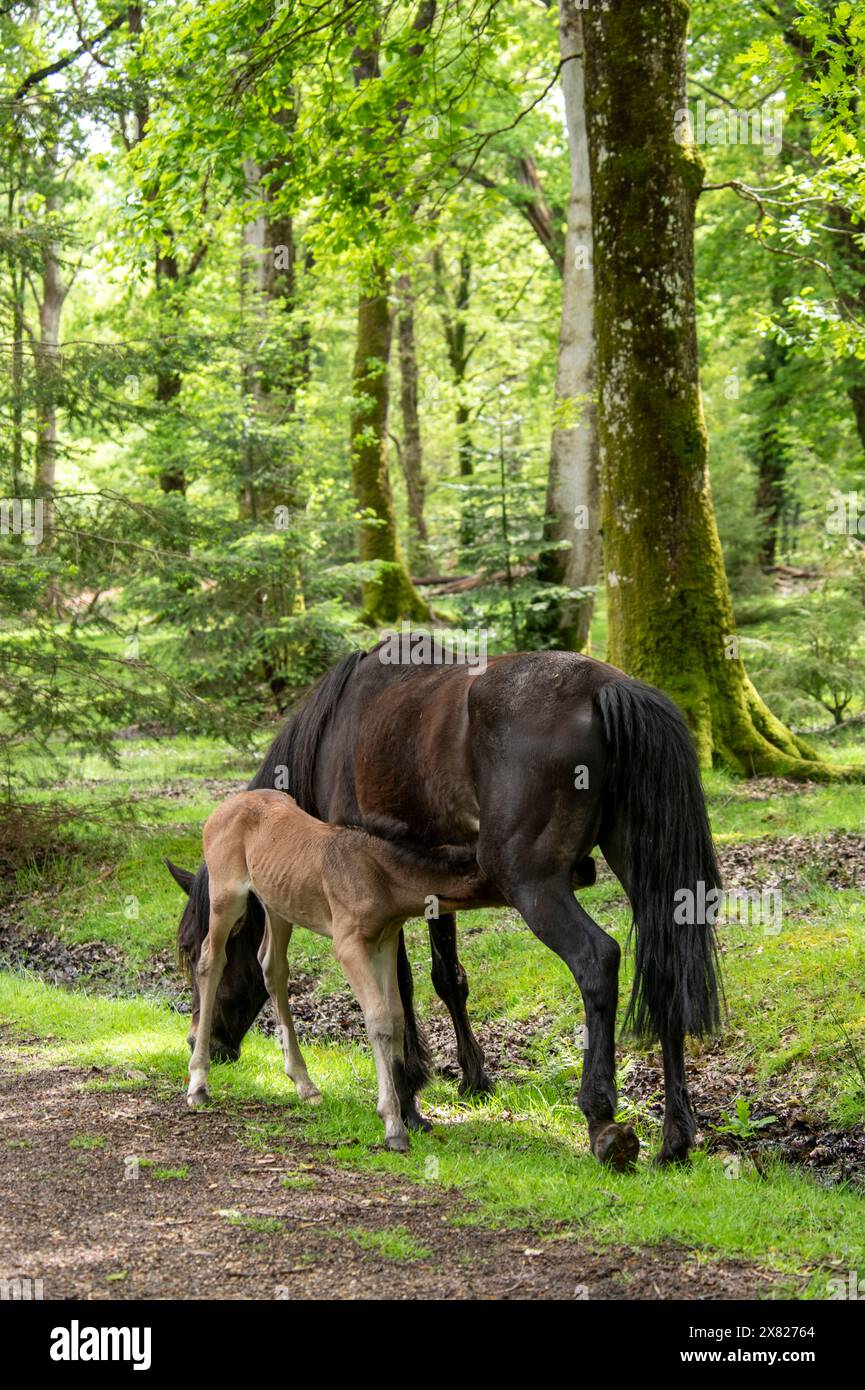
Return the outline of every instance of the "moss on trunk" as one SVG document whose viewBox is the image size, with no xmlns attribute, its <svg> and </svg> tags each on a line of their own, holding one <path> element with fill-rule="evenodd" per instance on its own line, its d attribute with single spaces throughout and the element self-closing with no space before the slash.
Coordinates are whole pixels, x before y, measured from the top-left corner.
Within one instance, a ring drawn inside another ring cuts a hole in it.
<svg viewBox="0 0 865 1390">
<path fill-rule="evenodd" d="M 742 773 L 822 778 L 844 774 L 821 761 L 767 709 L 750 682 L 738 654 L 730 595 L 713 510 L 707 463 L 707 438 L 699 390 L 693 266 L 694 211 L 704 172 L 696 149 L 682 138 L 685 95 L 685 40 L 689 7 L 681 0 L 663 0 L 650 7 L 636 0 L 612 0 L 608 7 L 592 6 L 584 14 L 588 122 L 594 223 L 596 319 L 602 522 L 609 615 L 608 660 L 667 691 L 687 713 L 704 766 L 718 758 Z"/>
</svg>

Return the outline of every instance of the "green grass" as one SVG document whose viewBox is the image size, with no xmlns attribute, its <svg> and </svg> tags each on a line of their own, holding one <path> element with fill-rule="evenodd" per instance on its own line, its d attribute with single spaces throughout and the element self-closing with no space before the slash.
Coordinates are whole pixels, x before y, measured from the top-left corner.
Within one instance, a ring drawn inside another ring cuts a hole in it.
<svg viewBox="0 0 865 1390">
<path fill-rule="evenodd" d="M 430 1258 L 433 1252 L 416 1239 L 405 1226 L 394 1226 L 374 1230 L 360 1227 L 349 1229 L 335 1233 L 352 1240 L 364 1250 L 378 1255 L 385 1260 L 400 1262 L 408 1262 L 421 1261 Z"/>
<path fill-rule="evenodd" d="M 408 1158 L 386 1154 L 375 1109 L 373 1067 L 366 1049 L 337 1043 L 306 1048 L 311 1073 L 326 1094 L 324 1106 L 301 1109 L 272 1042 L 253 1031 L 238 1065 L 212 1069 L 217 1104 L 264 1100 L 274 1106 L 274 1120 L 249 1122 L 241 1142 L 264 1153 L 281 1147 L 289 1110 L 328 1161 L 401 1174 L 461 1191 L 465 1221 L 533 1224 L 548 1232 L 630 1244 L 678 1241 L 701 1256 L 742 1256 L 789 1272 L 821 1267 L 810 1290 L 825 1290 L 825 1269 L 860 1267 L 865 1236 L 865 1201 L 853 1191 L 820 1188 L 804 1175 L 776 1165 L 761 1174 L 744 1162 L 738 1180 L 727 1178 L 722 1156 L 698 1154 L 688 1173 L 656 1173 L 645 1163 L 627 1179 L 600 1169 L 587 1153 L 585 1124 L 575 1102 L 582 1062 L 575 1031 L 584 1021 L 579 995 L 565 966 L 533 938 L 512 912 L 461 914 L 460 952 L 471 982 L 470 1011 L 475 1022 L 531 1023 L 526 1066 L 483 1107 L 460 1102 L 452 1085 L 437 1079 L 425 1093 L 425 1106 L 436 1124 L 433 1136 L 414 1136 Z M 758 1113 L 761 1089 L 772 1086 L 808 1113 L 840 1126 L 861 1124 L 865 1116 L 865 910 L 861 893 L 827 889 L 820 865 L 794 849 L 797 889 L 786 893 L 781 933 L 767 936 L 759 926 L 729 925 L 722 932 L 729 1018 L 713 1067 L 723 1066 L 730 1078 L 729 1113 L 746 1090 L 750 1113 Z M 103 940 L 121 949 L 133 984 L 135 973 L 158 950 L 172 947 L 183 897 L 160 863 L 163 854 L 192 869 L 200 858 L 200 825 L 214 801 L 202 779 L 243 780 L 255 761 L 203 740 L 177 739 L 170 745 L 137 739 L 121 746 L 119 768 L 89 756 L 59 792 L 82 810 L 70 823 L 68 852 L 39 868 L 23 868 L 13 888 L 28 922 L 71 940 Z M 54 990 L 28 975 L 0 975 L 0 1017 L 23 1036 L 37 1039 L 36 1064 L 108 1067 L 110 1074 L 81 1082 L 90 1090 L 149 1089 L 173 1106 L 187 1076 L 186 1020 L 156 1001 Z M 719 844 L 865 829 L 861 787 L 840 784 L 758 795 L 760 789 L 716 771 L 705 777 L 710 813 Z M 327 941 L 298 930 L 291 945 L 291 969 L 310 973 L 324 992 L 347 988 Z M 630 917 L 619 885 L 605 881 L 580 895 L 585 907 L 625 945 Z M 626 1038 L 618 1052 L 623 1114 L 635 1122 L 650 1151 L 659 1143 L 656 1121 L 627 1100 L 628 1074 L 640 1054 Z M 443 1011 L 430 985 L 424 925 L 408 926 L 420 1012 Z M 56 771 L 47 765 L 33 794 L 47 801 L 57 794 Z M 848 763 L 865 757 L 865 744 L 827 747 L 827 755 Z M 112 801 L 131 805 L 135 824 L 104 812 Z M 285 1187 L 308 1187 L 316 1180 L 296 1170 L 283 1177 Z M 622 1004 L 630 990 L 630 957 L 622 970 Z M 166 785 L 179 788 L 176 798 L 159 795 Z"/>
<path fill-rule="evenodd" d="M 104 1137 L 92 1135 L 81 1135 L 74 1137 L 68 1141 L 68 1146 L 73 1149 L 81 1149 L 88 1150 L 99 1149 L 105 1146 L 106 1141 Z"/>
<path fill-rule="evenodd" d="M 300 1118 L 304 1137 L 320 1148 L 324 1159 L 372 1170 L 406 1175 L 418 1182 L 440 1184 L 464 1195 L 463 1221 L 531 1225 L 552 1235 L 572 1234 L 591 1238 L 594 1242 L 639 1245 L 677 1241 L 702 1257 L 747 1257 L 793 1276 L 819 1269 L 808 1289 L 821 1297 L 831 1270 L 860 1268 L 865 1240 L 865 1200 L 845 1187 L 827 1189 L 778 1164 L 760 1173 L 745 1162 L 735 1182 L 726 1176 L 722 1157 L 698 1153 L 689 1171 L 656 1171 L 644 1162 L 636 1175 L 620 1176 L 600 1168 L 587 1152 L 585 1124 L 576 1106 L 576 1080 L 559 1076 L 504 1086 L 486 1105 L 460 1103 L 452 1084 L 437 1080 L 426 1094 L 426 1108 L 436 1124 L 433 1134 L 413 1136 L 411 1153 L 403 1158 L 383 1151 L 381 1126 L 374 1109 L 374 1071 L 366 1049 L 342 1045 L 307 1047 L 310 1071 L 324 1091 L 324 1104 L 310 1109 L 301 1107 L 283 1073 L 277 1047 L 269 1039 L 252 1034 L 237 1065 L 213 1067 L 212 1084 L 217 1105 L 265 1100 L 274 1106 L 274 1126 L 283 1108 Z M 141 1000 L 112 1000 L 62 991 L 27 976 L 0 975 L 0 1013 L 11 1027 L 38 1041 L 28 1052 L 27 1065 L 71 1065 L 143 1070 L 166 1105 L 175 1106 L 184 1086 L 187 1060 L 183 1020 L 164 1006 Z"/>
</svg>

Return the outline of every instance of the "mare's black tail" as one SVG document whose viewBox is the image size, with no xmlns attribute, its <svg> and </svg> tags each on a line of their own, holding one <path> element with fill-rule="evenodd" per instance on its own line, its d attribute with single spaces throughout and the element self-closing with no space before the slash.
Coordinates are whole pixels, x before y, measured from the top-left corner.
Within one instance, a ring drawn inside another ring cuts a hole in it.
<svg viewBox="0 0 865 1390">
<path fill-rule="evenodd" d="M 721 889 L 721 878 L 710 831 L 694 745 L 685 720 L 673 702 L 653 687 L 627 678 L 602 685 L 595 695 L 611 757 L 612 809 L 625 857 L 628 891 L 637 931 L 634 987 L 626 1019 L 641 1036 L 688 1032 L 699 1036 L 713 1031 L 719 1024 L 719 987 L 714 932 L 713 891 Z"/>
</svg>

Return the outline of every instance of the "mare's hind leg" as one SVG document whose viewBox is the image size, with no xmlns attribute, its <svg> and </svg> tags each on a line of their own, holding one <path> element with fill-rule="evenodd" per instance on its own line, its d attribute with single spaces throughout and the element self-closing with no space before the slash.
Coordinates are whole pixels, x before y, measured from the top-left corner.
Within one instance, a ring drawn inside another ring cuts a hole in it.
<svg viewBox="0 0 865 1390">
<path fill-rule="evenodd" d="M 615 1084 L 615 1022 L 618 997 L 618 972 L 621 952 L 618 943 L 595 923 L 573 896 L 570 872 L 558 882 L 520 883 L 509 896 L 535 935 L 567 963 L 581 991 L 586 1015 L 586 1033 L 579 1105 L 587 1119 L 591 1151 L 598 1160 L 622 1171 L 632 1168 L 639 1154 L 639 1142 L 632 1127 L 615 1122 L 617 1095 Z"/>
<path fill-rule="evenodd" d="M 288 977 L 287 950 L 292 932 L 292 924 L 273 916 L 265 909 L 265 930 L 259 953 L 265 984 L 277 1016 L 279 1036 L 283 1054 L 285 1073 L 294 1081 L 300 1099 L 312 1102 L 321 1101 L 321 1094 L 309 1077 L 305 1061 L 298 1043 L 290 1010 L 287 987 Z"/>
<path fill-rule="evenodd" d="M 247 889 L 228 889 L 211 880 L 210 891 L 210 911 L 208 935 L 202 945 L 197 968 L 197 977 L 200 1001 L 199 1018 L 194 1047 L 190 1060 L 187 1099 L 190 1108 L 201 1105 L 208 1099 L 207 1080 L 210 1067 L 210 1046 L 213 1015 L 217 992 L 226 962 L 226 944 L 233 928 L 246 909 Z"/>
<path fill-rule="evenodd" d="M 696 1137 L 696 1124 L 688 1090 L 684 1058 L 684 1035 L 683 1030 L 667 1027 L 660 1036 L 663 1061 L 665 1099 L 665 1110 L 662 1147 L 654 1162 L 662 1166 L 686 1162 Z M 617 835 L 613 833 L 601 843 L 601 849 L 607 862 L 628 894 L 629 891 L 626 861 Z"/>
<path fill-rule="evenodd" d="M 484 1053 L 472 1030 L 466 1007 L 469 990 L 467 976 L 457 954 L 456 917 L 452 914 L 442 914 L 439 918 L 428 921 L 432 960 L 431 980 L 436 991 L 447 1007 L 455 1030 L 458 1060 L 462 1073 L 458 1094 L 482 1094 L 492 1092 L 493 1085 L 485 1069 Z"/>
</svg>

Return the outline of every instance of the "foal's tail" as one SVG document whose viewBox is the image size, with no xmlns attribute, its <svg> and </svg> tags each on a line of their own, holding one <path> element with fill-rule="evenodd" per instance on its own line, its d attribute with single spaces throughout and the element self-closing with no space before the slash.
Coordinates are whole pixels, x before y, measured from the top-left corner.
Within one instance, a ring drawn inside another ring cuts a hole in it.
<svg viewBox="0 0 865 1390">
<path fill-rule="evenodd" d="M 710 831 L 695 750 L 687 724 L 677 707 L 659 691 L 639 681 L 624 679 L 601 685 L 595 696 L 611 758 L 612 816 L 608 822 L 619 836 L 636 930 L 635 979 L 626 1019 L 641 1036 L 656 1037 L 668 1033 L 708 1034 L 720 1025 L 719 986 L 712 906 L 712 891 L 721 888 L 720 873 Z"/>
</svg>

